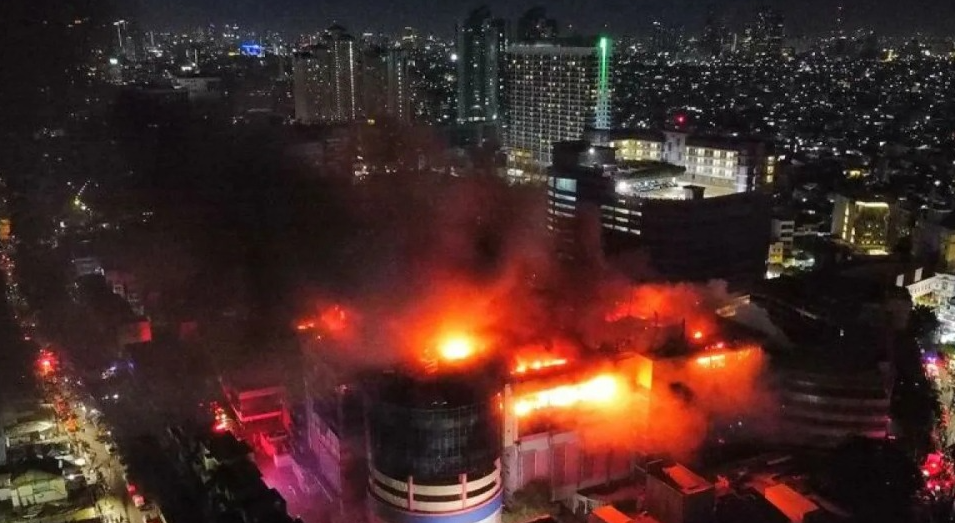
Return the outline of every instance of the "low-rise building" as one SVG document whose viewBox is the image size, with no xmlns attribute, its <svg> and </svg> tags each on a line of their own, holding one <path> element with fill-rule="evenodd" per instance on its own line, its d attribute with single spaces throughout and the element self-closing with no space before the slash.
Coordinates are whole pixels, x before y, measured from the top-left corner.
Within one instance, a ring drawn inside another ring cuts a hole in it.
<svg viewBox="0 0 955 523">
<path fill-rule="evenodd" d="M 646 501 L 648 513 L 661 523 L 704 523 L 713 520 L 715 504 L 715 489 L 713 484 L 678 463 L 659 461 L 648 465 Z"/>
<path fill-rule="evenodd" d="M 662 161 L 684 168 L 689 179 L 696 183 L 733 189 L 738 192 L 771 188 L 774 184 L 779 158 L 775 153 L 773 144 L 765 140 L 730 136 L 697 135 L 677 130 L 656 131 L 641 129 L 616 129 L 607 131 L 591 130 L 588 134 L 590 140 L 616 148 L 621 161 Z"/>
<path fill-rule="evenodd" d="M 689 174 L 686 168 L 663 162 L 619 160 L 615 149 L 582 141 L 555 143 L 552 166 L 548 174 L 548 226 L 555 236 L 561 253 L 568 258 L 588 258 L 594 255 L 592 250 L 599 249 L 625 274 L 638 279 L 657 278 L 679 281 L 704 281 L 715 279 L 743 282 L 761 279 L 765 274 L 770 231 L 770 209 L 768 199 L 761 192 L 741 190 L 732 183 L 709 184 L 714 178 L 707 175 Z M 600 245 L 593 245 L 595 237 Z"/>
<path fill-rule="evenodd" d="M 37 505 L 66 500 L 67 496 L 66 480 L 54 465 L 46 466 L 32 464 L 24 467 L 18 472 L 11 474 L 10 481 L 10 498 L 14 508 Z"/>
<path fill-rule="evenodd" d="M 264 482 L 262 475 L 253 458 L 251 448 L 231 433 L 195 434 L 178 427 L 168 429 L 173 451 L 178 458 L 177 467 L 184 483 L 191 486 L 203 501 L 203 514 L 207 520 L 219 520 L 223 518 L 232 518 L 249 523 L 293 523 L 297 521 L 288 515 L 286 503 L 280 494 Z"/>
<path fill-rule="evenodd" d="M 215 100 L 223 97 L 222 80 L 218 77 L 194 76 L 181 76 L 173 79 L 174 86 L 187 92 L 189 100 L 196 101 Z"/>
<path fill-rule="evenodd" d="M 890 239 L 890 206 L 887 201 L 873 198 L 858 198 L 842 195 L 836 195 L 834 205 L 831 233 L 840 241 L 863 253 L 872 254 L 886 254 L 891 250 Z"/>
</svg>

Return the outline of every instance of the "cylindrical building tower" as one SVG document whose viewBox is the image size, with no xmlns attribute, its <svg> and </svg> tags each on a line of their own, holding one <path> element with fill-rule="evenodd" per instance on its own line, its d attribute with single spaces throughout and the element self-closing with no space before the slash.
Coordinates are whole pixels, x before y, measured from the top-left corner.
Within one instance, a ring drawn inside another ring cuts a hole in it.
<svg viewBox="0 0 955 523">
<path fill-rule="evenodd" d="M 494 391 L 465 376 L 448 376 L 422 380 L 400 375 L 387 375 L 379 381 L 367 403 L 369 466 L 369 510 L 371 523 L 497 523 L 501 522 L 502 488 L 500 457 L 501 437 L 500 407 L 494 399 Z"/>
</svg>

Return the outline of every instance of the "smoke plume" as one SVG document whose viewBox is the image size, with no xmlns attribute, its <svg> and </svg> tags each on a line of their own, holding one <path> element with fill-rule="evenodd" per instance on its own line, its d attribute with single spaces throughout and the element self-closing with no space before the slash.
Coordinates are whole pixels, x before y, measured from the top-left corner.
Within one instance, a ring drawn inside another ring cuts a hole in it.
<svg viewBox="0 0 955 523">
<path fill-rule="evenodd" d="M 537 190 L 513 189 L 494 179 L 468 179 L 428 185 L 374 187 L 363 195 L 373 203 L 355 211 L 367 230 L 361 243 L 350 245 L 347 252 L 358 252 L 357 284 L 347 292 L 313 294 L 306 299 L 301 326 L 316 337 L 315 347 L 360 369 L 409 364 L 433 372 L 443 338 L 466 337 L 473 345 L 467 355 L 477 362 L 500 361 L 504 368 L 528 368 L 546 361 L 569 365 L 596 356 L 608 347 L 655 358 L 651 390 L 624 379 L 613 400 L 590 412 L 552 414 L 562 419 L 575 418 L 586 446 L 659 451 L 684 456 L 698 448 L 709 435 L 729 434 L 765 410 L 764 359 L 758 347 L 726 352 L 723 360 L 706 362 L 690 357 L 667 359 L 660 355 L 681 343 L 702 350 L 723 344 L 720 321 L 714 310 L 728 300 L 725 285 L 655 284 L 636 285 L 616 272 L 595 251 L 573 262 L 560 262 L 547 229 L 544 201 Z"/>
</svg>

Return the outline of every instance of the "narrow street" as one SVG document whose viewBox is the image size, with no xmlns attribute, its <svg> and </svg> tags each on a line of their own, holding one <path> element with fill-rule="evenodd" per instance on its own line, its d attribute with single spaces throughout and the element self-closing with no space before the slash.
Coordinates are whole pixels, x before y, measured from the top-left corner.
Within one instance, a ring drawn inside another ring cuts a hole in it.
<svg viewBox="0 0 955 523">
<path fill-rule="evenodd" d="M 66 399 L 76 422 L 76 430 L 69 435 L 70 440 L 86 461 L 84 472 L 95 502 L 93 509 L 96 517 L 100 517 L 104 523 L 145 523 L 149 521 L 162 520 L 157 507 L 150 507 L 148 517 L 133 503 L 133 495 L 137 493 L 129 488 L 126 477 L 126 467 L 110 431 L 97 420 L 95 407 L 86 403 L 82 398 L 86 396 L 81 388 L 76 385 L 77 380 L 68 376 L 58 376 L 54 387 L 61 397 Z"/>
<path fill-rule="evenodd" d="M 926 358 L 924 365 L 926 375 L 931 379 L 938 391 L 938 396 L 942 414 L 942 421 L 939 425 L 937 434 L 939 443 L 943 449 L 951 447 L 955 442 L 955 423 L 953 423 L 953 415 L 955 415 L 955 381 L 953 381 L 953 373 L 955 373 L 955 359 L 947 359 L 939 357 L 931 356 Z"/>
</svg>

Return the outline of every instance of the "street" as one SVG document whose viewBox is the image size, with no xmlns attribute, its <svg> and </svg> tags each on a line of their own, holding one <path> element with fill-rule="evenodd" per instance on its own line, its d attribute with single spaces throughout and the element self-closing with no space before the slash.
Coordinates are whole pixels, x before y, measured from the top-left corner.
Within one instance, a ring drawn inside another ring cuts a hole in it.
<svg viewBox="0 0 955 523">
<path fill-rule="evenodd" d="M 81 400 L 84 395 L 81 389 L 69 384 L 77 381 L 60 379 L 56 385 L 61 396 L 67 399 L 76 421 L 76 431 L 70 434 L 70 439 L 76 448 L 81 449 L 82 456 L 86 459 L 85 474 L 95 499 L 94 512 L 105 523 L 141 523 L 145 522 L 142 512 L 133 504 L 125 477 L 125 467 L 111 435 L 107 434 L 106 438 L 98 437 L 101 432 L 94 415 L 96 411 Z M 112 454 L 107 448 L 107 444 L 112 445 L 114 450 Z"/>
</svg>

